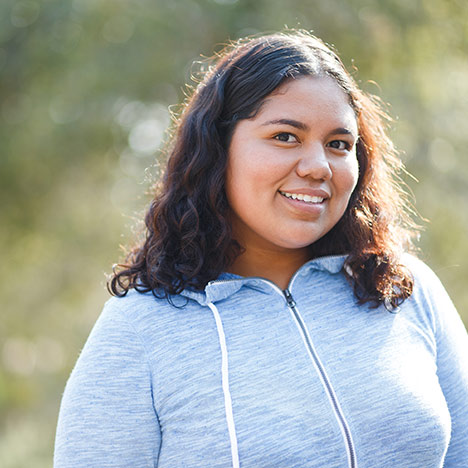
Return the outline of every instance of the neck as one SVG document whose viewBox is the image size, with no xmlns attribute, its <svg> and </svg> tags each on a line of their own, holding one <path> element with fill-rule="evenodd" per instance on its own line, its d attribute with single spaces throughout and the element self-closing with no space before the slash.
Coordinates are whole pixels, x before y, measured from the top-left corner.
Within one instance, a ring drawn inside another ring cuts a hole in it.
<svg viewBox="0 0 468 468">
<path fill-rule="evenodd" d="M 305 263 L 311 258 L 308 249 L 296 249 L 291 251 L 279 252 L 274 252 L 262 250 L 248 249 L 238 256 L 230 267 L 229 271 L 238 275 L 247 277 L 256 276 L 265 278 L 273 282 L 282 289 L 286 289 L 294 273 Z"/>
</svg>

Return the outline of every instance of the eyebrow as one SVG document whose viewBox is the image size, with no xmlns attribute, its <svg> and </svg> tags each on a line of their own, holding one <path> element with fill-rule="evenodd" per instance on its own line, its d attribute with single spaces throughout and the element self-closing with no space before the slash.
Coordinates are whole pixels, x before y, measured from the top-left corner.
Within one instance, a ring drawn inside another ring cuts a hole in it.
<svg viewBox="0 0 468 468">
<path fill-rule="evenodd" d="M 261 125 L 264 126 L 278 124 L 288 125 L 302 130 L 307 130 L 309 129 L 308 125 L 304 124 L 305 123 L 296 120 L 290 119 L 276 119 L 265 122 Z"/>
<path fill-rule="evenodd" d="M 330 131 L 330 135 L 341 135 L 345 134 L 346 135 L 350 135 L 354 137 L 355 138 L 357 138 L 356 134 L 352 131 L 348 129 L 343 127 L 341 127 L 334 129 L 331 133 Z"/>
<path fill-rule="evenodd" d="M 309 126 L 302 122 L 292 119 L 275 119 L 266 122 L 261 125 L 264 126 L 278 124 L 288 125 L 298 129 L 306 131 L 309 130 Z M 329 135 L 350 135 L 355 138 L 357 137 L 354 132 L 348 129 L 343 127 L 339 127 L 331 131 Z"/>
</svg>

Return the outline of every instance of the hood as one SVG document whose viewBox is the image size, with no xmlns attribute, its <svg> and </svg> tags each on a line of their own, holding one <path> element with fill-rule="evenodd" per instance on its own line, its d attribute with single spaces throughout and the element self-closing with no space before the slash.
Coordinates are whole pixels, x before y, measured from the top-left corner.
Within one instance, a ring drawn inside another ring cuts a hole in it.
<svg viewBox="0 0 468 468">
<path fill-rule="evenodd" d="M 217 279 L 209 282 L 203 291 L 199 291 L 186 289 L 181 292 L 182 296 L 195 301 L 201 305 L 205 305 L 222 300 L 231 296 L 244 287 L 248 287 L 259 291 L 263 291 L 266 293 L 271 292 L 271 288 L 266 284 L 263 278 L 257 277 L 244 277 L 230 273 L 222 273 Z M 300 268 L 296 272 L 293 277 L 306 274 L 312 271 L 324 271 L 333 274 L 338 274 L 343 268 L 347 255 L 337 255 L 317 258 L 306 263 Z"/>
</svg>

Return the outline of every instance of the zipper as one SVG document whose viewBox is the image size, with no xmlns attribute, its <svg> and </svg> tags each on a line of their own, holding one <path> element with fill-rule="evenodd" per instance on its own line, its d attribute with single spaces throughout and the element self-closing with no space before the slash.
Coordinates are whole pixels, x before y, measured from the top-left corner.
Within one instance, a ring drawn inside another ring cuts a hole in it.
<svg viewBox="0 0 468 468">
<path fill-rule="evenodd" d="M 304 322 L 299 312 L 295 301 L 290 291 L 292 285 L 299 274 L 302 268 L 294 273 L 289 283 L 287 288 L 283 290 L 270 280 L 260 277 L 248 277 L 252 280 L 258 280 L 267 284 L 286 299 L 286 303 L 299 330 L 309 355 L 318 372 L 330 401 L 344 438 L 348 454 L 349 468 L 358 468 L 357 459 L 354 444 L 348 424 L 345 418 L 331 383 L 323 365 L 318 356 Z M 209 282 L 210 285 L 214 284 L 227 283 L 245 279 L 245 277 L 225 280 L 215 280 Z"/>
<path fill-rule="evenodd" d="M 299 329 L 310 356 L 318 371 L 332 405 L 334 412 L 344 436 L 348 452 L 349 464 L 349 468 L 357 468 L 357 464 L 355 450 L 350 430 L 342 411 L 337 398 L 330 381 L 312 343 L 310 336 L 307 331 L 305 324 L 297 308 L 296 303 L 288 289 L 284 289 L 283 293 L 286 299 L 287 304 L 294 318 Z"/>
</svg>

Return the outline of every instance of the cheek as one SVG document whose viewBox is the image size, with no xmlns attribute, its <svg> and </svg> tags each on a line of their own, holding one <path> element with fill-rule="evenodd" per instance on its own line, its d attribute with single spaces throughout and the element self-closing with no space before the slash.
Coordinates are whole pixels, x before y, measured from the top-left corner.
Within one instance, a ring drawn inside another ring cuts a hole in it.
<svg viewBox="0 0 468 468">
<path fill-rule="evenodd" d="M 257 173 L 246 158 L 245 160 L 241 161 L 238 159 L 234 161 L 230 161 L 227 168 L 226 175 L 225 190 L 228 203 L 231 209 L 235 212 L 243 211 L 252 204 L 252 200 L 257 199 L 257 193 L 256 192 L 257 186 L 255 182 L 257 178 Z"/>
<path fill-rule="evenodd" d="M 352 193 L 357 185 L 359 178 L 359 164 L 357 158 L 354 158 L 353 163 L 350 170 L 350 176 L 349 174 L 350 180 L 350 192 Z"/>
<path fill-rule="evenodd" d="M 342 196 L 350 197 L 356 186 L 358 181 L 359 175 L 359 168 L 357 159 L 355 158 L 342 162 L 344 163 L 335 169 L 335 181 L 336 187 L 340 192 Z"/>
<path fill-rule="evenodd" d="M 255 199 L 264 199 L 273 195 L 276 187 L 287 172 L 285 168 L 269 155 L 269 158 L 265 157 L 260 150 L 256 151 L 251 148 L 243 153 L 241 157 L 238 156 L 229 160 L 226 173 L 226 192 L 229 198 L 240 198 L 255 197 Z"/>
</svg>

